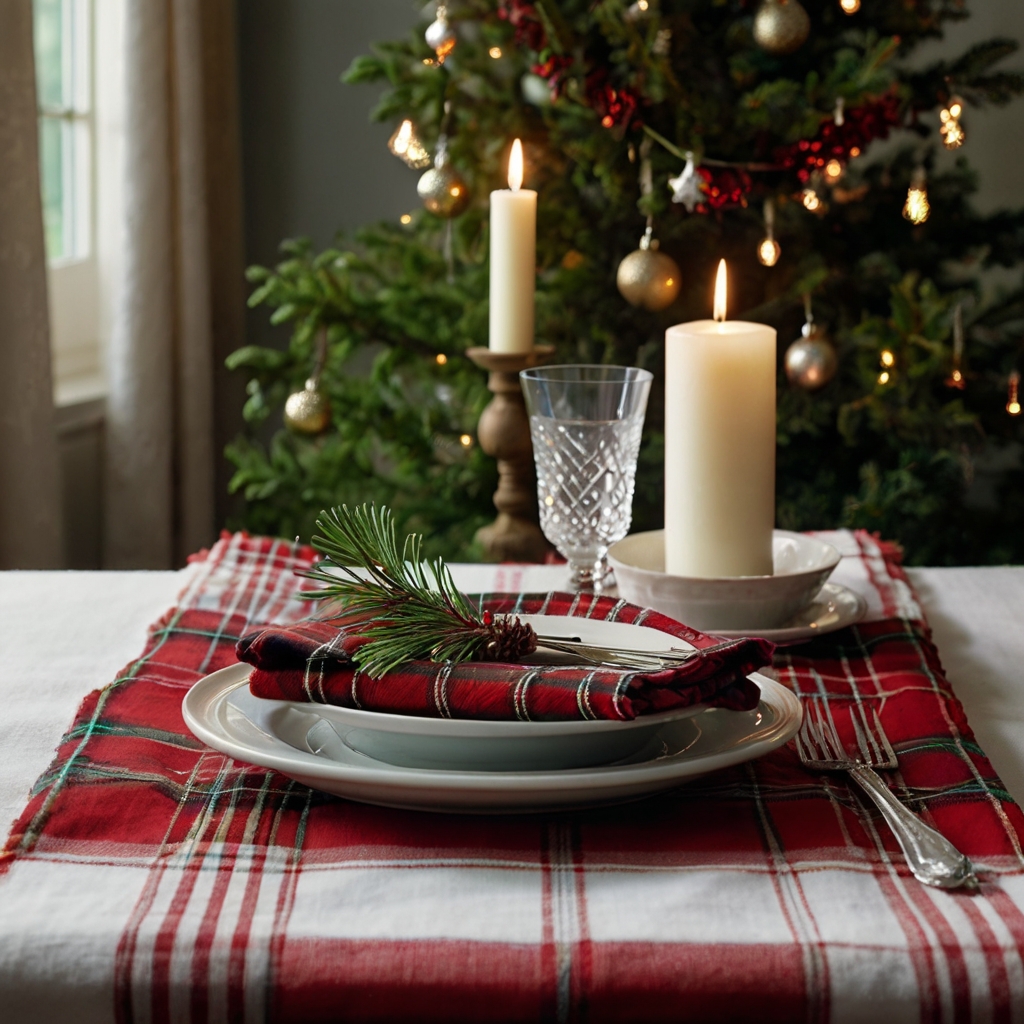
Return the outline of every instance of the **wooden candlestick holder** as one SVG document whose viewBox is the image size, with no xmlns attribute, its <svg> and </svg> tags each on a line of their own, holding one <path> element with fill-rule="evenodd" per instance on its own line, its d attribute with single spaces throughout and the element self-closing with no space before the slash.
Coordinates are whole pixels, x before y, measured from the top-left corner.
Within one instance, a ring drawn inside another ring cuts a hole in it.
<svg viewBox="0 0 1024 1024">
<path fill-rule="evenodd" d="M 536 346 L 531 352 L 520 354 L 494 352 L 486 347 L 469 348 L 466 354 L 477 366 L 489 372 L 488 388 L 495 396 L 481 414 L 478 426 L 478 438 L 483 451 L 498 460 L 499 483 L 493 499 L 498 515 L 494 522 L 478 530 L 476 537 L 489 561 L 541 562 L 552 548 L 538 525 L 536 479 L 528 416 L 519 378 L 519 371 L 547 363 L 554 353 L 554 346 Z"/>
</svg>

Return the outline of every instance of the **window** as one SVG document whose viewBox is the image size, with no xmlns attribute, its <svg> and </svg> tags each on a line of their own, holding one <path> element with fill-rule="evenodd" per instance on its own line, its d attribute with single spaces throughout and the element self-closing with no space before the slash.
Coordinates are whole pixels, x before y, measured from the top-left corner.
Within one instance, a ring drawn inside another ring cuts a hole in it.
<svg viewBox="0 0 1024 1024">
<path fill-rule="evenodd" d="M 92 0 L 33 0 L 37 87 L 39 110 L 39 148 L 45 236 L 49 267 L 51 338 L 56 398 L 59 405 L 95 397 L 103 391 L 99 343 L 95 222 L 93 82 L 92 77 Z"/>
</svg>

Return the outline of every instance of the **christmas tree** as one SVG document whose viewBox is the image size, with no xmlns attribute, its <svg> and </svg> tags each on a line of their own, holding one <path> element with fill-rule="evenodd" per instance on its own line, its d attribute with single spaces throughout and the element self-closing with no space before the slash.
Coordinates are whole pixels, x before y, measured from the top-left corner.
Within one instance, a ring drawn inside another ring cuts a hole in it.
<svg viewBox="0 0 1024 1024">
<path fill-rule="evenodd" d="M 229 448 L 250 529 L 287 536 L 308 535 L 318 510 L 337 503 L 387 502 L 404 528 L 424 533 L 446 557 L 471 557 L 473 531 L 493 517 L 494 466 L 474 442 L 475 423 L 488 398 L 484 377 L 461 353 L 487 341 L 489 190 L 502 187 L 510 142 L 520 136 L 538 205 L 537 341 L 556 345 L 560 361 L 634 364 L 655 372 L 634 506 L 634 531 L 662 525 L 663 331 L 672 323 L 708 317 L 715 263 L 724 256 L 731 267 L 730 315 L 779 329 L 778 526 L 788 528 L 865 527 L 902 542 L 910 562 L 944 564 L 1024 560 L 1024 477 L 1017 369 L 1024 367 L 1024 289 L 982 303 L 979 273 L 989 266 L 1016 267 L 1024 257 L 1024 211 L 979 216 L 969 205 L 976 181 L 967 161 L 972 110 L 1010 101 L 1024 90 L 1024 77 L 997 69 L 1017 44 L 1000 38 L 973 47 L 957 59 L 919 66 L 908 60 L 916 46 L 969 15 L 961 0 L 676 0 L 460 0 L 438 7 L 434 20 L 403 41 L 382 43 L 348 69 L 346 81 L 387 83 L 376 117 L 394 123 L 393 152 L 429 175 L 420 185 L 427 208 L 400 223 L 371 226 L 324 253 L 290 241 L 278 267 L 251 269 L 252 298 L 293 329 L 287 349 L 245 347 L 228 364 L 251 375 L 245 414 L 253 432 Z M 973 481 L 979 458 L 992 467 L 984 490 Z M 943 148 L 958 151 L 955 163 L 935 161 Z M 288 398 L 287 423 L 268 436 Z"/>
</svg>

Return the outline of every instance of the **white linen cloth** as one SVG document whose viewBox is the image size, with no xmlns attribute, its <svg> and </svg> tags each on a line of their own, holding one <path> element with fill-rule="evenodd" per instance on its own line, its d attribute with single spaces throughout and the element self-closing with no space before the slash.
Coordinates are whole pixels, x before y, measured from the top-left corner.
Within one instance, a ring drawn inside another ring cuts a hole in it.
<svg viewBox="0 0 1024 1024">
<path fill-rule="evenodd" d="M 3 812 L 10 819 L 21 807 L 26 789 L 49 762 L 52 750 L 82 697 L 91 688 L 107 682 L 142 649 L 146 625 L 158 617 L 188 580 L 188 571 L 181 573 L 133 574 L 93 574 L 13 573 L 0 576 L 0 644 L 6 656 L 0 662 L 0 699 L 4 699 L 0 741 L 0 778 L 5 782 Z M 77 918 L 81 941 L 95 932 L 95 941 L 79 942 L 72 956 L 62 943 L 67 923 L 58 915 L 29 915 L 32 887 L 10 888 L 0 906 L 0 974 L 7 977 L 6 1021 L 37 1020 L 39 1006 L 60 1007 L 63 1014 L 48 1019 L 71 1019 L 69 998 L 75 997 L 75 1021 L 109 1020 L 110 999 L 106 987 L 112 952 L 102 941 L 121 931 L 104 927 L 88 909 L 103 902 L 92 898 L 84 869 L 65 858 L 63 894 L 76 897 L 66 911 Z M 306 874 L 306 900 L 316 900 L 295 911 L 295 921 L 330 919 L 347 934 L 381 927 L 379 900 L 384 900 L 400 926 L 429 933 L 462 919 L 449 906 L 443 923 L 415 916 L 433 904 L 413 872 L 388 873 L 388 893 L 374 889 L 373 871 L 352 873 L 349 885 L 334 890 L 332 905 L 318 873 Z M 565 580 L 563 567 L 473 566 L 456 568 L 456 583 L 467 590 L 508 588 L 546 589 Z M 592 929 L 602 921 L 617 920 L 614 903 L 632 888 L 641 907 L 645 891 L 640 881 L 604 875 L 595 878 L 591 895 Z M 868 942 L 869 932 L 888 920 L 879 906 L 861 902 L 843 934 L 858 928 Z M 514 933 L 521 893 L 514 887 L 502 897 L 489 921 L 510 920 L 502 936 Z M 1002 606 L 991 585 L 991 576 L 1007 570 L 966 570 L 975 575 L 978 593 L 989 590 L 989 622 L 995 622 Z M 130 908 L 133 896 L 127 889 L 116 900 L 107 892 L 104 912 L 118 921 Z M 691 913 L 670 914 L 672 936 L 693 943 Z M 1017 645 L 1004 651 L 1012 674 L 1023 652 L 1019 630 L 1013 634 Z M 1015 593 L 1024 592 L 1024 569 L 1009 570 Z M 845 563 L 838 580 L 855 586 L 860 582 Z M 52 640 L 55 609 L 65 626 L 59 641 Z M 834 897 L 823 890 L 810 896 L 834 908 Z M 970 686 L 957 688 L 971 716 Z M 992 638 L 980 631 L 973 639 L 986 651 Z M 812 873 L 806 881 L 809 892 L 816 878 L 827 883 L 826 875 Z M 654 919 L 638 924 L 643 935 L 654 929 Z M 850 894 L 869 891 L 852 880 Z M 368 884 L 375 895 L 368 903 L 364 889 Z M 440 881 L 436 871 L 427 873 L 435 886 Z M 183 927 L 178 936 L 187 944 L 188 929 Z M 1014 693 L 1018 715 L 1024 699 Z M 1014 973 L 1009 982 L 1016 987 L 1020 981 Z"/>
</svg>

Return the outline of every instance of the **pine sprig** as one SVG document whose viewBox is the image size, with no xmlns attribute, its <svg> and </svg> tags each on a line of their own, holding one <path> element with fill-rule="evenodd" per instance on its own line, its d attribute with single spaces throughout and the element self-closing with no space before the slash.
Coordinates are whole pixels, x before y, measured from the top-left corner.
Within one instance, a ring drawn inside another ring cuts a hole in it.
<svg viewBox="0 0 1024 1024">
<path fill-rule="evenodd" d="M 302 575 L 323 585 L 319 589 L 301 594 L 308 599 L 337 598 L 346 613 L 362 621 L 358 632 L 365 641 L 353 654 L 354 661 L 373 679 L 408 661 L 425 659 L 440 662 L 513 660 L 532 652 L 537 647 L 534 629 L 517 618 L 478 613 L 455 584 L 448 566 L 439 558 L 431 562 L 422 557 L 422 536 L 407 534 L 400 551 L 390 509 L 366 504 L 351 509 L 345 504 L 322 512 L 316 524 L 320 533 L 312 539 L 313 548 L 325 557 Z"/>
</svg>

